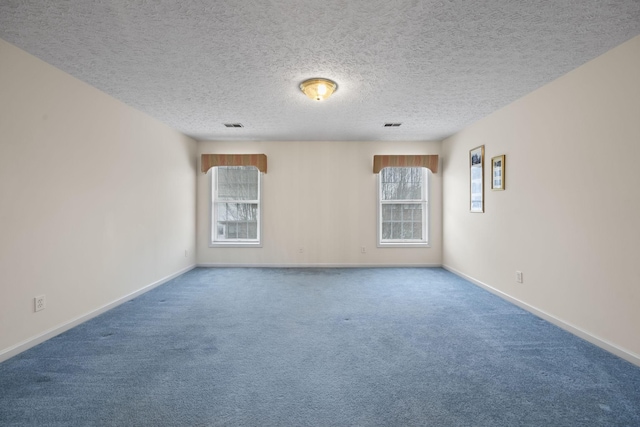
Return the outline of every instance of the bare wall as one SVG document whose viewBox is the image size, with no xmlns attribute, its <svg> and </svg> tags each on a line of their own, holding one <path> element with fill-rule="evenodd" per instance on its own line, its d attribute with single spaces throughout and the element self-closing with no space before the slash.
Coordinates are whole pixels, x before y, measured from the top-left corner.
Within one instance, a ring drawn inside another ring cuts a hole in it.
<svg viewBox="0 0 640 427">
<path fill-rule="evenodd" d="M 237 154 L 264 153 L 268 159 L 268 173 L 263 175 L 263 248 L 210 248 L 210 174 L 198 174 L 198 264 L 202 265 L 331 266 L 388 265 L 441 265 L 442 224 L 441 211 L 441 174 L 433 174 L 431 181 L 431 248 L 376 248 L 377 177 L 372 171 L 374 154 L 439 154 L 440 142 L 295 142 L 198 142 L 199 153 Z M 361 247 L 365 247 L 366 253 L 361 253 Z"/>
<path fill-rule="evenodd" d="M 640 155 L 640 42 L 639 36 L 491 115 L 443 142 L 444 195 L 443 260 L 445 266 L 488 286 L 554 319 L 559 323 L 633 361 L 640 362 L 640 278 L 638 274 L 640 231 L 640 177 L 637 166 Z M 485 168 L 485 214 L 469 213 L 469 149 L 483 144 L 486 149 Z M 506 191 L 491 192 L 489 184 L 490 157 L 506 153 Z M 524 272 L 524 284 L 515 283 L 515 270 Z"/>
<path fill-rule="evenodd" d="M 188 268 L 195 264 L 196 142 L 9 44 L 0 39 L 0 215 L 0 360 L 141 289 Z M 34 313 L 33 297 L 46 294 L 47 309 Z"/>
</svg>

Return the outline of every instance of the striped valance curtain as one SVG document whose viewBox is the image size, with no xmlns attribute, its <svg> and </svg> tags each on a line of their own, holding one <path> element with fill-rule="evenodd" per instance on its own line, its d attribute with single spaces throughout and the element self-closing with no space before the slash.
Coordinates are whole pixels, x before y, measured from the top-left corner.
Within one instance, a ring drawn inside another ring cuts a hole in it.
<svg viewBox="0 0 640 427">
<path fill-rule="evenodd" d="M 438 169 L 438 155 L 374 155 L 373 164 L 373 173 L 376 174 L 386 167 L 424 167 L 430 170 L 434 173 L 437 173 Z"/>
<path fill-rule="evenodd" d="M 267 173 L 267 158 L 265 154 L 201 154 L 201 171 L 206 174 L 212 167 L 221 166 L 256 166 L 260 172 Z"/>
</svg>

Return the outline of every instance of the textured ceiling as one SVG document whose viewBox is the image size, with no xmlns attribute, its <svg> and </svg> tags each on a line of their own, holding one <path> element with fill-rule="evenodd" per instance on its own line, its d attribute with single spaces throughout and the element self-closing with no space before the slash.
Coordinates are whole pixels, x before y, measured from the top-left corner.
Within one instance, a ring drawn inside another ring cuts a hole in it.
<svg viewBox="0 0 640 427">
<path fill-rule="evenodd" d="M 9 42 L 184 133 L 201 140 L 440 140 L 640 33 L 640 0 L 529 0 L 525 1 L 411 0 L 235 0 L 231 1 L 175 0 L 0 0 L 0 37 Z M 310 101 L 297 87 L 303 79 L 320 76 L 334 79 L 340 87 L 331 99 L 321 102 Z M 402 122 L 400 127 L 383 128 L 384 122 Z M 240 122 L 244 128 L 227 128 L 222 124 Z"/>
</svg>

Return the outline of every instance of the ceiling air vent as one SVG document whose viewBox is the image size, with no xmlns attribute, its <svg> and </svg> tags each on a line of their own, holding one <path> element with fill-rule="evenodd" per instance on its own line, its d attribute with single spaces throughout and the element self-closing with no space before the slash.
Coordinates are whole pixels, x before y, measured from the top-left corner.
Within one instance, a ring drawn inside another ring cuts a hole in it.
<svg viewBox="0 0 640 427">
<path fill-rule="evenodd" d="M 240 123 L 225 123 L 224 126 L 228 128 L 241 128 L 244 126 Z"/>
<path fill-rule="evenodd" d="M 383 127 L 397 127 L 401 126 L 402 123 L 385 123 Z"/>
</svg>

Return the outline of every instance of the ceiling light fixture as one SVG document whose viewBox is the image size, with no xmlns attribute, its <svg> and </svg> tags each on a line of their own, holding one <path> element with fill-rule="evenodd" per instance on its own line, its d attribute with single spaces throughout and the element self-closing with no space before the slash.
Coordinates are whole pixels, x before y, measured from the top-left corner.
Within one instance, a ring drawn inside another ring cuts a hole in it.
<svg viewBox="0 0 640 427">
<path fill-rule="evenodd" d="M 302 92 L 306 94 L 310 98 L 314 100 L 319 101 L 329 98 L 337 89 L 337 84 L 333 81 L 323 78 L 314 78 L 303 81 L 299 86 Z"/>
</svg>

